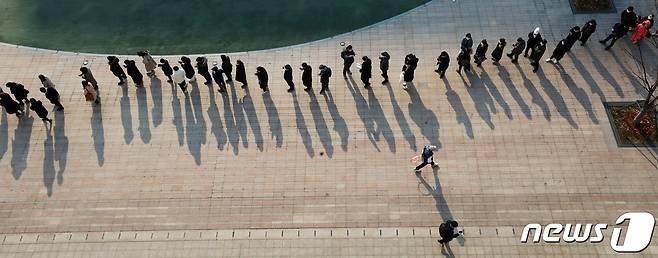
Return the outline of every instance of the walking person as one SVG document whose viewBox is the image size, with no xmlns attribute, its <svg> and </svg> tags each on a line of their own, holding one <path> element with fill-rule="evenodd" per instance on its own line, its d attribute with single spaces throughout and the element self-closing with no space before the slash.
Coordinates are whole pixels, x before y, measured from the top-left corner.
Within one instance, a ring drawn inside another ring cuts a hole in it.
<svg viewBox="0 0 658 258">
<path fill-rule="evenodd" d="M 536 72 L 539 68 L 541 59 L 544 54 L 546 50 L 546 46 L 547 42 L 544 38 L 542 41 L 535 45 L 529 58 L 530 59 L 530 63 L 533 68 L 532 72 Z"/>
<path fill-rule="evenodd" d="M 241 60 L 237 60 L 236 63 L 236 67 L 235 65 L 236 71 L 235 76 L 235 80 L 241 83 L 242 83 L 241 88 L 245 88 L 247 85 L 246 72 L 244 64 Z"/>
<path fill-rule="evenodd" d="M 504 49 L 506 45 L 506 41 L 504 38 L 500 38 L 495 48 L 492 52 L 491 54 L 492 58 L 492 63 L 495 65 L 499 65 L 499 62 L 502 57 Z"/>
<path fill-rule="evenodd" d="M 43 86 L 43 87 L 50 88 L 50 87 L 55 88 L 55 84 L 46 76 L 42 74 L 38 75 L 38 77 L 41 82 Z M 93 75 L 92 76 L 93 78 Z"/>
<path fill-rule="evenodd" d="M 149 53 L 148 50 L 138 51 L 137 54 L 138 56 L 142 57 L 142 62 L 143 62 L 145 66 L 145 70 L 147 71 L 147 76 L 151 77 L 155 76 L 155 70 L 157 67 L 157 63 Z"/>
<path fill-rule="evenodd" d="M 581 37 L 582 33 L 580 27 L 578 26 L 574 26 L 574 27 L 570 29 L 569 33 L 565 39 L 564 41 L 565 43 L 567 53 L 568 52 L 569 52 L 577 40 Z"/>
<path fill-rule="evenodd" d="M 488 44 L 486 39 L 483 39 L 477 47 L 474 56 L 474 64 L 475 62 L 477 67 L 481 67 L 482 62 L 486 60 L 486 53 L 488 49 Z"/>
<path fill-rule="evenodd" d="M 187 84 L 185 72 L 177 66 L 173 66 L 173 71 L 172 78 L 174 83 L 179 86 L 181 90 L 185 93 L 187 93 Z"/>
<path fill-rule="evenodd" d="M 36 111 L 35 112 L 39 118 L 41 118 L 44 123 L 44 124 L 49 125 L 49 128 L 52 128 L 52 120 L 48 118 L 48 110 L 43 106 L 42 102 L 33 98 L 30 98 L 29 103 L 30 101 L 30 109 L 34 111 Z"/>
<path fill-rule="evenodd" d="M 468 49 L 462 49 L 458 55 L 456 59 L 459 66 L 457 70 L 455 71 L 461 75 L 461 71 L 463 67 L 465 71 L 470 72 L 471 70 L 471 63 L 470 65 L 471 57 Z"/>
<path fill-rule="evenodd" d="M 473 44 L 473 40 L 470 33 L 466 33 L 460 44 L 460 49 L 463 50 L 469 50 L 466 52 L 471 52 L 472 50 Z"/>
<path fill-rule="evenodd" d="M 636 25 L 638 21 L 638 15 L 634 12 L 634 8 L 633 6 L 629 6 L 628 8 L 623 11 L 622 10 L 621 16 L 620 23 L 624 25 L 628 28 L 635 28 Z"/>
<path fill-rule="evenodd" d="M 161 58 L 159 61 L 158 67 L 160 67 L 165 75 L 168 79 L 167 82 L 169 83 L 173 82 L 172 80 L 173 70 L 167 59 Z"/>
<path fill-rule="evenodd" d="M 186 56 L 182 56 L 179 62 L 179 63 L 181 66 L 181 67 L 185 73 L 185 77 L 190 81 L 195 81 L 196 79 L 195 75 L 196 73 L 192 64 L 191 63 L 191 59 Z"/>
<path fill-rule="evenodd" d="M 565 40 L 561 40 L 557 45 L 554 50 L 550 58 L 547 59 L 546 62 L 551 62 L 555 64 L 559 64 L 559 62 L 564 56 L 567 52 L 568 51 L 568 47 L 565 42 Z"/>
<path fill-rule="evenodd" d="M 444 78 L 446 72 L 449 66 L 450 61 L 450 57 L 446 51 L 442 51 L 438 58 L 437 59 L 437 68 L 435 72 L 439 73 L 439 78 Z"/>
<path fill-rule="evenodd" d="M 135 84 L 136 87 L 142 87 L 143 85 L 143 76 L 137 67 L 136 64 L 134 60 L 125 60 L 124 63 L 124 67 L 125 67 L 128 74 L 132 79 Z"/>
<path fill-rule="evenodd" d="M 411 53 L 406 56 L 405 57 L 405 63 L 402 70 L 403 84 L 403 89 L 407 91 L 407 83 L 409 83 L 413 82 L 415 76 L 415 72 L 419 59 L 413 54 Z"/>
<path fill-rule="evenodd" d="M 226 82 L 229 83 L 232 81 L 232 74 L 233 66 L 231 63 L 230 58 L 226 55 L 221 55 L 220 58 L 222 62 L 221 64 L 221 68 L 226 76 Z"/>
<path fill-rule="evenodd" d="M 291 65 L 287 64 L 283 67 L 284 72 L 284 76 L 283 74 L 284 79 L 289 87 L 287 91 L 290 92 L 294 91 L 295 89 L 295 85 L 293 79 L 293 70 Z"/>
<path fill-rule="evenodd" d="M 589 21 L 583 26 L 581 36 L 579 40 L 581 42 L 580 45 L 583 46 L 585 45 L 590 37 L 596 30 L 597 24 L 596 20 L 593 19 Z"/>
<path fill-rule="evenodd" d="M 222 93 L 226 92 L 226 86 L 223 75 L 223 71 L 216 66 L 215 65 L 212 69 L 211 67 L 212 75 L 213 80 L 214 78 L 215 83 L 217 83 L 219 87 L 218 92 Z"/>
<path fill-rule="evenodd" d="M 519 55 L 522 53 L 525 48 L 526 43 L 524 39 L 520 37 L 519 37 L 515 43 L 513 43 L 511 52 L 506 55 L 511 59 L 512 64 L 513 63 L 517 63 Z"/>
<path fill-rule="evenodd" d="M 421 160 L 422 158 L 422 163 L 415 167 L 415 173 L 420 173 L 422 168 L 429 164 L 433 167 L 437 167 L 439 165 L 438 164 L 434 162 L 433 157 L 434 151 L 438 150 L 437 146 L 431 145 L 425 145 L 420 156 Z"/>
<path fill-rule="evenodd" d="M 93 86 L 95 90 L 98 90 L 98 83 L 95 78 L 90 68 L 86 67 L 81 67 L 80 70 L 81 74 L 79 76 L 84 80 L 88 82 Z"/>
<path fill-rule="evenodd" d="M 209 71 L 208 62 L 207 58 L 203 56 L 201 56 L 196 58 L 196 66 L 199 74 L 206 80 L 203 84 L 208 85 L 212 84 L 212 79 L 211 75 Z"/>
<path fill-rule="evenodd" d="M 359 70 L 361 74 L 361 79 L 364 84 L 364 88 L 369 88 L 370 86 L 370 79 L 372 76 L 372 63 L 370 59 L 366 56 L 363 56 L 361 66 Z"/>
<path fill-rule="evenodd" d="M 40 91 L 45 94 L 46 99 L 47 99 L 55 106 L 57 111 L 62 111 L 65 109 L 64 108 L 60 101 L 60 95 L 58 91 L 53 87 L 48 88 L 42 87 L 41 86 Z"/>
<path fill-rule="evenodd" d="M 542 37 L 540 33 L 540 28 L 536 27 L 533 31 L 528 34 L 528 39 L 526 42 L 526 46 L 524 54 L 524 57 L 528 57 L 528 52 L 532 50 L 537 44 L 542 41 Z"/>
<path fill-rule="evenodd" d="M 631 42 L 634 44 L 637 44 L 649 34 L 650 21 L 646 20 L 637 25 L 633 34 L 631 38 Z"/>
<path fill-rule="evenodd" d="M 126 79 L 127 77 L 120 64 L 120 60 L 115 56 L 107 56 L 108 64 L 110 66 L 110 70 L 113 74 L 115 76 L 119 79 L 118 85 L 122 85 L 122 84 L 126 83 Z"/>
<path fill-rule="evenodd" d="M 81 84 L 82 84 L 83 92 L 85 99 L 88 102 L 93 102 L 96 104 L 100 103 L 100 100 L 96 91 L 93 87 L 93 86 L 88 83 L 87 81 L 82 81 Z"/>
<path fill-rule="evenodd" d="M 384 79 L 381 84 L 385 84 L 389 82 L 388 75 L 389 66 L 390 54 L 385 51 L 379 55 L 380 65 L 381 75 Z"/>
<path fill-rule="evenodd" d="M 355 53 L 353 49 L 352 45 L 348 45 L 341 53 L 341 59 L 342 57 L 344 63 L 343 74 L 345 77 L 347 74 L 351 75 L 352 74 L 350 70 L 352 64 L 354 63 L 355 59 Z"/>
<path fill-rule="evenodd" d="M 268 75 L 266 69 L 260 66 L 259 65 L 256 69 L 256 73 L 255 74 L 258 80 L 259 87 L 263 90 L 263 93 L 265 93 L 269 91 L 268 84 Z"/>
<path fill-rule="evenodd" d="M 308 91 L 312 89 L 312 67 L 306 63 L 305 62 L 301 64 L 300 70 L 302 70 L 302 82 L 305 87 L 304 91 Z"/>
<path fill-rule="evenodd" d="M 325 91 L 329 89 L 329 81 L 332 74 L 332 73 L 331 69 L 327 66 L 323 64 L 319 66 L 320 73 L 319 74 L 320 78 L 321 86 L 320 94 L 324 94 Z"/>
<path fill-rule="evenodd" d="M 14 82 L 7 82 L 5 87 L 9 88 L 10 92 L 14 97 L 15 99 L 19 104 L 21 108 L 22 109 L 24 109 L 24 104 L 29 102 L 27 97 L 29 93 L 29 90 L 25 89 L 25 88 L 22 84 Z"/>
<path fill-rule="evenodd" d="M 11 98 L 11 97 L 8 93 L 0 91 L 0 106 L 4 107 L 5 111 L 9 114 L 14 114 L 18 117 L 22 116 L 23 114 L 23 110 L 20 104 Z"/>
<path fill-rule="evenodd" d="M 610 44 L 605 47 L 605 50 L 609 50 L 615 43 L 617 40 L 625 36 L 628 32 L 628 27 L 621 23 L 616 23 L 613 27 L 610 34 L 604 39 L 603 40 L 599 40 L 599 44 L 600 43 L 605 45 L 610 40 Z"/>
<path fill-rule="evenodd" d="M 449 220 L 446 221 L 439 226 L 439 235 L 440 235 L 442 239 L 436 241 L 438 242 L 443 246 L 451 241 L 455 238 L 460 236 L 462 232 L 461 231 L 455 232 L 455 231 L 458 226 L 459 225 L 457 221 Z"/>
</svg>

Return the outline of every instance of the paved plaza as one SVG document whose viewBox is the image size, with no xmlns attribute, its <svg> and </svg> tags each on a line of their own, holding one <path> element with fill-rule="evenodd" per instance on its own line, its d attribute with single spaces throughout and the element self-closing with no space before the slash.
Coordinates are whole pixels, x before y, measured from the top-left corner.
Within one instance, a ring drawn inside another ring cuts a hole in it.
<svg viewBox="0 0 658 258">
<path fill-rule="evenodd" d="M 40 98 L 38 73 L 49 75 L 61 93 L 65 112 L 50 112 L 55 124 L 50 133 L 37 117 L 19 119 L 2 111 L 0 125 L 0 257 L 444 257 L 616 256 L 609 241 L 614 221 L 626 211 L 646 211 L 658 216 L 658 148 L 617 148 L 603 103 L 607 101 L 635 101 L 643 95 L 632 75 L 633 61 L 623 50 L 631 45 L 626 37 L 607 53 L 596 40 L 604 38 L 618 18 L 618 13 L 573 15 L 567 0 L 435 0 L 400 16 L 351 33 L 301 45 L 262 51 L 229 54 L 233 61 L 244 60 L 250 86 L 248 92 L 233 84 L 226 95 L 218 94 L 216 85 L 193 84 L 187 95 L 169 83 L 158 68 L 158 79 L 145 79 L 145 88 L 118 87 L 102 55 L 68 53 L 0 45 L 0 81 L 23 82 L 32 95 Z M 487 37 L 492 51 L 495 39 L 524 37 L 538 25 L 549 42 L 546 58 L 573 25 L 581 25 L 593 17 L 600 25 L 587 47 L 576 46 L 562 61 L 561 68 L 543 62 L 536 75 L 524 57 L 515 66 L 506 57 L 497 68 L 487 60 L 483 68 L 462 76 L 455 72 L 459 42 L 464 33 L 472 32 L 475 43 Z M 518 240 L 527 223 L 609 224 L 603 243 L 568 244 L 522 243 Z M 353 77 L 342 78 L 341 41 L 353 45 L 357 55 L 376 58 L 382 50 L 391 53 L 391 84 L 382 86 L 376 64 L 371 89 L 364 89 L 355 66 Z M 315 93 L 301 91 L 300 72 L 294 71 L 298 90 L 288 94 L 280 67 L 290 63 L 294 68 L 307 61 L 316 71 L 321 63 L 333 68 L 329 95 L 319 95 L 319 77 L 314 77 Z M 103 104 L 94 106 L 84 101 L 78 69 L 86 59 L 99 84 Z M 438 225 L 446 219 L 458 220 L 466 236 L 451 243 L 451 254 L 438 245 Z M 426 167 L 421 174 L 414 174 L 410 158 L 420 153 L 425 144 L 437 145 L 438 170 Z M 413 86 L 406 92 L 397 81 L 405 54 L 415 53 L 420 59 Z M 614 1 L 619 12 L 631 4 L 639 14 L 657 13 L 655 0 Z M 444 81 L 433 72 L 436 58 L 444 48 L 451 54 L 451 66 Z M 270 74 L 270 94 L 260 94 L 254 74 L 256 66 L 264 66 Z M 652 257 L 658 255 L 656 235 L 650 245 L 641 255 Z M 210 61 L 219 61 L 219 54 L 206 55 Z M 179 56 L 167 56 L 172 64 Z M 118 56 L 122 60 L 138 56 Z"/>
</svg>

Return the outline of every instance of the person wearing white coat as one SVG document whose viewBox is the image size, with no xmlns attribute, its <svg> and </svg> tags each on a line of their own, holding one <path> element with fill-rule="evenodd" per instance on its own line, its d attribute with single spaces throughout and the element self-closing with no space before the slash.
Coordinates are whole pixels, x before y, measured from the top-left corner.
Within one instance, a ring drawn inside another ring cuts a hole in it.
<svg viewBox="0 0 658 258">
<path fill-rule="evenodd" d="M 187 87 L 187 84 L 185 71 L 181 69 L 177 66 L 174 66 L 173 69 L 172 80 L 180 87 L 183 92 L 188 92 L 186 91 Z"/>
</svg>

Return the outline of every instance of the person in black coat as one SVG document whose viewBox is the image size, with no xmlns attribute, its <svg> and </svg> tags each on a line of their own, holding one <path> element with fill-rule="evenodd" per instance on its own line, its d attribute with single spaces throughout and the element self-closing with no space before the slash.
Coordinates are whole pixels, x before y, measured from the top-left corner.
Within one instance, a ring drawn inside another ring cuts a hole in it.
<svg viewBox="0 0 658 258">
<path fill-rule="evenodd" d="M 450 60 L 450 58 L 447 52 L 446 51 L 442 51 L 440 55 L 438 56 L 437 61 L 437 70 L 436 68 L 435 72 L 439 73 L 440 77 L 438 78 L 442 78 L 445 76 L 445 72 L 446 72 L 449 66 Z"/>
<path fill-rule="evenodd" d="M 216 83 L 217 83 L 219 87 L 218 91 L 221 93 L 227 92 L 226 91 L 226 87 L 223 75 L 223 71 L 216 66 L 215 66 L 211 69 L 212 73 L 212 76 L 215 82 Z"/>
<path fill-rule="evenodd" d="M 364 84 L 364 88 L 369 88 L 370 86 L 370 79 L 372 76 L 372 63 L 370 59 L 366 56 L 361 57 L 363 62 L 362 62 L 360 71 L 361 75 L 361 79 Z"/>
<path fill-rule="evenodd" d="M 137 67 L 134 60 L 125 60 L 124 63 L 124 67 L 125 67 L 128 74 L 132 79 L 136 86 L 140 87 L 143 86 L 143 76 Z"/>
<path fill-rule="evenodd" d="M 437 240 L 442 246 L 443 248 L 444 244 L 448 243 L 460 235 L 459 233 L 455 233 L 455 229 L 459 226 L 458 222 L 451 220 L 447 220 L 446 222 L 441 224 L 439 227 L 439 233 L 442 239 L 438 240 Z"/>
<path fill-rule="evenodd" d="M 196 66 L 199 74 L 203 76 L 206 81 L 203 84 L 208 85 L 212 84 L 212 78 L 209 71 L 208 65 L 208 61 L 206 57 L 201 56 L 196 58 Z"/>
<path fill-rule="evenodd" d="M 60 95 L 56 89 L 52 87 L 46 88 L 41 86 L 40 91 L 43 93 L 45 93 L 45 97 L 57 108 L 57 111 L 62 111 L 65 109 L 64 108 L 60 102 Z"/>
<path fill-rule="evenodd" d="M 10 89 L 9 90 L 21 107 L 21 109 L 23 108 L 24 104 L 24 103 L 28 103 L 28 98 L 27 98 L 29 91 L 21 84 L 13 82 L 6 82 L 6 87 Z"/>
<path fill-rule="evenodd" d="M 302 82 L 305 87 L 304 91 L 308 91 L 312 89 L 312 67 L 306 63 L 305 62 L 301 64 L 300 70 L 302 70 Z"/>
<path fill-rule="evenodd" d="M 486 53 L 488 49 L 488 44 L 486 39 L 483 39 L 480 44 L 479 43 L 477 47 L 474 56 L 474 64 L 475 62 L 477 67 L 481 67 L 482 62 L 485 60 L 486 60 Z"/>
<path fill-rule="evenodd" d="M 547 62 L 551 62 L 555 64 L 558 64 L 559 62 L 564 56 L 568 51 L 568 47 L 565 42 L 565 40 L 561 40 L 555 48 L 550 58 L 545 61 Z"/>
<path fill-rule="evenodd" d="M 18 102 L 14 101 L 8 93 L 4 92 L 0 92 L 0 106 L 4 107 L 5 111 L 9 114 L 14 114 L 18 117 L 20 117 L 23 113 L 23 111 L 21 107 Z"/>
<path fill-rule="evenodd" d="M 380 69 L 382 73 L 381 75 L 384 79 L 382 82 L 382 84 L 386 84 L 388 81 L 388 77 L 389 63 L 390 57 L 389 53 L 385 52 L 382 52 L 379 57 L 380 61 Z"/>
<path fill-rule="evenodd" d="M 107 56 L 108 64 L 110 66 L 110 70 L 113 74 L 115 76 L 119 79 L 118 85 L 120 85 L 126 83 L 126 79 L 127 77 L 123 69 L 120 64 L 120 60 L 115 56 Z"/>
<path fill-rule="evenodd" d="M 221 64 L 221 68 L 226 76 L 226 82 L 228 83 L 232 81 L 232 76 L 233 66 L 231 62 L 229 57 L 226 55 L 221 55 L 220 58 L 222 62 Z"/>
<path fill-rule="evenodd" d="M 635 27 L 637 22 L 638 22 L 638 16 L 634 11 L 634 10 L 633 6 L 629 6 L 628 8 L 623 11 L 622 10 L 621 16 L 620 23 L 624 25 L 628 28 L 633 28 Z"/>
<path fill-rule="evenodd" d="M 182 56 L 180 62 L 179 60 L 179 65 L 180 63 L 182 69 L 184 70 L 186 78 L 191 81 L 195 81 L 196 79 L 195 75 L 196 73 L 192 64 L 191 63 L 191 59 L 185 56 Z"/>
<path fill-rule="evenodd" d="M 256 73 L 255 74 L 258 80 L 258 83 L 263 92 L 267 92 L 269 91 L 268 84 L 268 75 L 266 69 L 260 66 L 259 65 L 256 69 Z"/>
<path fill-rule="evenodd" d="M 497 45 L 491 54 L 493 63 L 494 65 L 498 65 L 500 60 L 502 57 L 504 49 L 506 45 L 506 41 L 504 38 L 500 38 L 497 44 Z"/>
<path fill-rule="evenodd" d="M 459 66 L 457 70 L 455 71 L 461 75 L 461 71 L 463 67 L 465 71 L 469 72 L 471 71 L 471 67 L 470 60 L 471 62 L 470 50 L 466 49 L 462 49 L 458 55 L 456 59 Z"/>
<path fill-rule="evenodd" d="M 616 41 L 626 35 L 628 31 L 629 30 L 627 26 L 626 26 L 621 23 L 616 23 L 613 27 L 611 33 L 604 40 L 600 40 L 599 43 L 604 44 L 605 44 L 610 40 L 611 40 L 609 45 L 605 47 L 605 50 L 609 50 L 615 43 Z"/>
<path fill-rule="evenodd" d="M 235 80 L 243 84 L 240 86 L 244 89 L 247 85 L 246 72 L 244 64 L 241 60 L 237 60 L 236 63 L 236 69 Z"/>
<path fill-rule="evenodd" d="M 37 117 L 41 118 L 44 123 L 49 123 L 52 128 L 52 120 L 48 118 L 48 113 L 47 109 L 43 106 L 42 102 L 37 100 L 33 98 L 32 98 L 28 101 L 30 101 L 30 109 L 34 111 L 39 116 Z"/>
<path fill-rule="evenodd" d="M 325 91 L 329 89 L 329 81 L 332 74 L 332 72 L 330 68 L 323 64 L 319 66 L 320 73 L 319 74 L 320 78 L 321 86 L 320 94 L 324 94 Z"/>
<path fill-rule="evenodd" d="M 413 82 L 415 76 L 415 72 L 419 60 L 415 55 L 410 53 L 406 56 L 405 57 L 405 63 L 402 69 L 403 73 L 403 89 L 407 90 L 407 83 L 412 82 Z"/>
<path fill-rule="evenodd" d="M 291 92 L 295 90 L 295 85 L 293 79 L 293 70 L 291 65 L 287 64 L 283 67 L 284 71 L 284 76 L 283 74 L 284 79 L 289 87 L 288 92 Z"/>
<path fill-rule="evenodd" d="M 533 67 L 533 72 L 536 72 L 539 68 L 540 62 L 546 50 L 546 46 L 547 42 L 545 39 L 541 39 L 543 40 L 538 44 L 536 44 L 532 51 L 531 55 L 529 57 L 531 66 Z"/>
<path fill-rule="evenodd" d="M 570 51 L 572 47 L 575 43 L 581 36 L 582 34 L 581 30 L 579 26 L 574 26 L 574 27 L 570 29 L 569 33 L 565 39 L 564 41 L 565 43 L 567 53 L 568 52 Z"/>
<path fill-rule="evenodd" d="M 355 60 L 355 52 L 353 51 L 353 47 L 349 44 L 341 53 L 341 58 L 343 59 L 344 63 L 343 75 L 345 76 L 348 74 L 352 75 L 350 69 Z"/>
<path fill-rule="evenodd" d="M 162 58 L 161 60 L 160 58 L 160 64 L 158 64 L 159 68 L 160 66 L 163 72 L 167 77 L 168 78 L 167 82 L 171 83 L 172 82 L 172 78 L 173 70 L 168 61 L 167 60 Z"/>
<path fill-rule="evenodd" d="M 533 31 L 528 34 L 528 38 L 526 42 L 526 47 L 524 53 L 524 57 L 528 57 L 528 52 L 532 50 L 534 46 L 538 44 L 542 41 L 542 37 L 540 33 L 540 28 L 536 27 Z"/>
<path fill-rule="evenodd" d="M 581 36 L 579 40 L 581 42 L 580 45 L 583 46 L 584 46 L 592 34 L 596 31 L 596 27 L 597 25 L 596 20 L 593 19 L 589 21 L 583 26 Z"/>
</svg>

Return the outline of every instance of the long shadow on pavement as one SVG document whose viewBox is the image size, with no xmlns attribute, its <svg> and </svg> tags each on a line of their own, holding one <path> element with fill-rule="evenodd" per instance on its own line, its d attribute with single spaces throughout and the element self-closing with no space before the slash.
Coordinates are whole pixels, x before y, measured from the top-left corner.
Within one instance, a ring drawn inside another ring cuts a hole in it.
<svg viewBox="0 0 658 258">
<path fill-rule="evenodd" d="M 55 180 L 56 174 L 55 166 L 54 161 L 54 151 L 55 153 L 54 147 L 53 138 L 50 132 L 48 130 L 46 139 L 44 142 L 44 149 L 43 172 L 43 183 L 46 188 L 48 197 L 51 197 L 53 192 L 53 184 Z"/>
<path fill-rule="evenodd" d="M 98 165 L 102 167 L 104 163 L 104 147 L 105 142 L 104 135 L 104 128 L 102 114 L 102 106 L 97 104 L 92 107 L 93 111 L 90 123 L 91 123 L 92 135 L 95 151 L 96 152 Z"/>
<path fill-rule="evenodd" d="M 234 155 L 238 155 L 239 151 L 240 135 L 237 128 L 234 117 L 230 101 L 228 96 L 226 92 L 221 94 L 223 103 L 224 115 L 225 125 L 227 129 L 227 135 L 229 143 L 232 147 Z M 232 88 L 231 86 L 231 90 L 235 90 Z"/>
<path fill-rule="evenodd" d="M 435 201 L 435 205 L 436 209 L 441 217 L 441 221 L 439 224 L 448 220 L 454 220 L 453 216 L 443 193 L 441 183 L 439 178 L 438 173 L 439 168 L 433 168 L 434 186 L 430 185 L 424 178 L 421 173 L 416 173 L 416 175 L 427 192 L 426 196 L 427 195 L 431 195 Z M 448 244 L 448 253 L 443 254 L 449 257 L 453 257 L 453 256 Z M 458 238 L 458 241 L 460 241 L 460 244 L 463 245 L 463 238 Z"/>
<path fill-rule="evenodd" d="M 516 87 L 512 81 L 509 73 L 505 67 L 499 65 L 495 67 L 497 67 L 499 76 L 514 99 L 527 119 L 532 119 L 532 115 L 531 110 L 529 106 L 520 94 Z M 493 85 L 493 83 L 486 72 L 484 70 L 480 78 L 485 79 L 486 77 L 487 84 Z M 518 70 L 522 72 L 520 68 Z"/>
<path fill-rule="evenodd" d="M 313 158 L 315 154 L 313 149 L 311 136 L 306 125 L 303 113 L 301 109 L 298 101 L 296 92 L 292 93 L 294 107 L 296 116 L 296 126 L 302 138 L 302 141 L 309 157 Z"/>
<path fill-rule="evenodd" d="M 244 112 L 247 118 L 249 123 L 249 127 L 250 127 L 255 138 L 256 145 L 258 150 L 262 152 L 264 149 L 264 142 L 262 133 L 256 110 L 251 97 L 247 89 L 247 94 L 243 97 L 242 102 L 242 107 L 244 108 Z"/>
<path fill-rule="evenodd" d="M 69 140 L 66 134 L 66 129 L 65 125 L 66 123 L 65 116 L 65 112 L 55 112 L 55 118 L 54 133 L 55 141 L 54 145 L 55 149 L 55 159 L 58 163 L 57 180 L 58 185 L 62 184 L 64 179 L 63 175 L 65 171 L 68 157 Z"/>
<path fill-rule="evenodd" d="M 155 128 L 162 124 L 163 116 L 163 108 L 162 91 L 162 87 L 161 80 L 156 77 L 152 77 L 151 80 L 150 90 L 151 94 L 151 98 L 153 102 L 153 107 L 151 113 L 152 113 L 153 125 Z"/>
<path fill-rule="evenodd" d="M 444 77 L 444 81 L 446 88 L 446 96 L 449 103 L 452 107 L 455 112 L 458 123 L 463 124 L 467 135 L 470 139 L 474 139 L 474 134 L 471 120 L 470 120 L 469 116 L 464 107 L 460 97 L 452 88 L 449 81 Z"/>
<path fill-rule="evenodd" d="M 124 131 L 124 140 L 126 144 L 130 144 L 133 140 L 134 136 L 132 125 L 132 117 L 131 110 L 130 99 L 128 95 L 128 87 L 126 83 L 120 86 L 122 89 L 122 97 L 120 98 L 121 118 L 122 124 Z"/>
<path fill-rule="evenodd" d="M 277 148 L 281 148 L 283 144 L 283 136 L 281 124 L 278 111 L 276 106 L 272 99 L 270 94 L 268 93 L 263 95 L 263 99 L 265 107 L 268 117 L 268 122 L 270 130 L 271 137 L 274 138 Z"/>
<path fill-rule="evenodd" d="M 544 118 L 548 121 L 551 121 L 551 113 L 547 103 L 541 95 L 532 81 L 528 79 L 523 70 L 519 69 L 519 72 L 522 78 L 524 86 L 531 96 L 531 102 L 539 106 L 543 113 Z M 505 68 L 501 67 L 501 70 L 505 70 Z"/>
<path fill-rule="evenodd" d="M 460 75 L 463 85 L 467 91 L 473 102 L 476 110 L 478 114 L 484 122 L 488 125 L 490 129 L 494 129 L 495 125 L 493 124 L 492 119 L 491 113 L 496 113 L 495 107 L 491 98 L 486 88 L 482 87 L 477 87 L 477 85 L 469 85 L 462 75 L 461 77 Z M 469 79 L 470 81 L 472 82 L 474 81 Z"/>
<path fill-rule="evenodd" d="M 384 138 L 388 145 L 389 149 L 392 153 L 396 152 L 395 136 L 387 120 L 380 104 L 377 98 L 374 93 L 372 88 L 367 89 L 368 95 L 368 101 L 369 113 L 372 120 L 376 124 L 376 129 Z"/>
<path fill-rule="evenodd" d="M 27 117 L 26 113 L 23 118 L 18 118 L 19 120 L 16 128 L 14 132 L 14 138 L 12 141 L 12 157 L 11 161 L 12 173 L 14 179 L 18 180 L 27 166 L 27 158 L 29 153 L 30 143 L 34 119 L 31 117 Z"/>
<path fill-rule="evenodd" d="M 408 110 L 411 118 L 421 130 L 422 135 L 428 140 L 431 145 L 434 145 L 440 148 L 442 147 L 441 143 L 439 139 L 439 133 L 440 125 L 438 120 L 434 112 L 426 107 L 423 102 L 414 84 L 408 81 L 408 90 L 406 91 L 410 97 L 410 103 L 408 103 Z"/>
<path fill-rule="evenodd" d="M 353 79 L 351 75 L 348 75 L 345 79 L 348 89 L 354 99 L 357 113 L 363 124 L 365 129 L 365 132 L 372 145 L 376 148 L 378 152 L 382 152 L 378 146 L 377 143 L 379 136 L 375 130 L 373 121 L 370 116 L 368 111 L 369 107 L 367 101 L 358 89 L 358 85 Z"/>
<path fill-rule="evenodd" d="M 543 70 L 538 70 L 537 74 L 539 78 L 539 81 L 543 89 L 549 97 L 555 106 L 559 114 L 568 121 L 570 125 L 574 128 L 578 128 L 577 124 L 574 120 L 563 98 L 560 93 L 545 75 Z"/>
<path fill-rule="evenodd" d="M 483 76 L 479 76 L 473 71 L 473 77 L 481 83 L 484 88 L 488 90 L 489 93 L 493 98 L 500 106 L 503 110 L 508 119 L 513 120 L 513 116 L 511 108 L 502 95 L 495 84 L 491 79 L 484 69 L 482 73 Z M 527 105 L 521 98 L 522 105 L 520 104 L 522 109 L 526 115 L 530 113 Z M 506 78 L 502 77 L 501 78 L 505 83 L 506 87 L 510 88 L 508 84 L 512 83 L 509 77 Z M 514 96 L 515 92 L 518 96 L 518 91 L 513 90 L 512 95 Z M 515 88 L 512 84 L 511 88 Z M 515 100 L 519 101 L 518 100 L 515 96 Z M 467 76 L 470 76 L 470 72 Z"/>
<path fill-rule="evenodd" d="M 560 75 L 563 81 L 567 87 L 572 93 L 576 99 L 586 111 L 589 117 L 593 123 L 598 124 L 599 122 L 597 117 L 594 112 L 592 103 L 588 96 L 587 92 L 581 88 L 577 86 L 571 76 L 565 71 L 560 71 Z"/>
<path fill-rule="evenodd" d="M 417 147 L 416 139 L 402 110 L 399 105 L 399 104 L 394 94 L 391 83 L 387 82 L 385 85 L 388 91 L 389 96 L 393 109 L 394 114 L 398 124 L 400 127 L 403 135 L 408 143 L 411 150 L 415 152 L 418 148 Z"/>
<path fill-rule="evenodd" d="M 339 135 L 341 142 L 341 147 L 343 151 L 347 151 L 349 136 L 349 130 L 344 119 L 340 114 L 334 101 L 333 95 L 332 95 L 331 91 L 327 91 L 323 96 L 324 96 L 327 106 L 329 112 L 334 122 L 334 131 Z"/>
<path fill-rule="evenodd" d="M 149 123 L 148 105 L 146 95 L 146 89 L 143 87 L 136 87 L 136 94 L 138 109 L 138 117 L 139 123 L 138 130 L 141 139 L 143 143 L 149 143 L 151 140 L 150 121 Z"/>
<path fill-rule="evenodd" d="M 592 62 L 595 68 L 602 77 L 603 78 L 613 87 L 619 97 L 624 97 L 624 93 L 622 88 L 619 83 L 615 78 L 615 77 L 610 74 L 607 67 L 603 64 L 591 50 L 588 46 L 587 48 L 585 48 L 589 55 L 592 59 Z M 579 60 L 578 64 L 582 65 Z M 583 71 L 580 72 L 583 73 Z M 575 58 L 574 61 L 576 60 Z"/>
<path fill-rule="evenodd" d="M 243 107 L 242 100 L 238 98 L 237 93 L 237 88 L 235 87 L 233 82 L 228 82 L 229 87 L 231 92 L 231 101 L 233 112 L 233 116 L 238 133 L 242 141 L 243 147 L 246 148 L 248 147 L 248 133 L 247 124 L 245 116 Z"/>
<path fill-rule="evenodd" d="M 221 118 L 217 105 L 215 98 L 215 92 L 211 84 L 209 87 L 209 106 L 207 111 L 209 119 L 211 123 L 211 132 L 215 137 L 217 144 L 217 149 L 223 150 L 227 143 L 227 137 Z"/>
<path fill-rule="evenodd" d="M 3 108 L 1 112 L 0 131 L 0 160 L 2 160 L 8 149 L 8 122 L 7 113 L 6 113 Z"/>
<path fill-rule="evenodd" d="M 324 148 L 328 157 L 331 158 L 333 157 L 334 148 L 333 145 L 331 135 L 327 126 L 321 109 L 318 101 L 314 92 L 310 91 L 308 92 L 310 100 L 309 105 L 310 109 L 318 136 L 320 141 Z"/>
<path fill-rule="evenodd" d="M 177 138 L 179 146 L 183 146 L 185 139 L 185 134 L 183 124 L 181 106 L 180 99 L 178 98 L 177 91 L 178 86 L 170 82 L 172 98 L 172 122 L 176 128 Z"/>
</svg>

